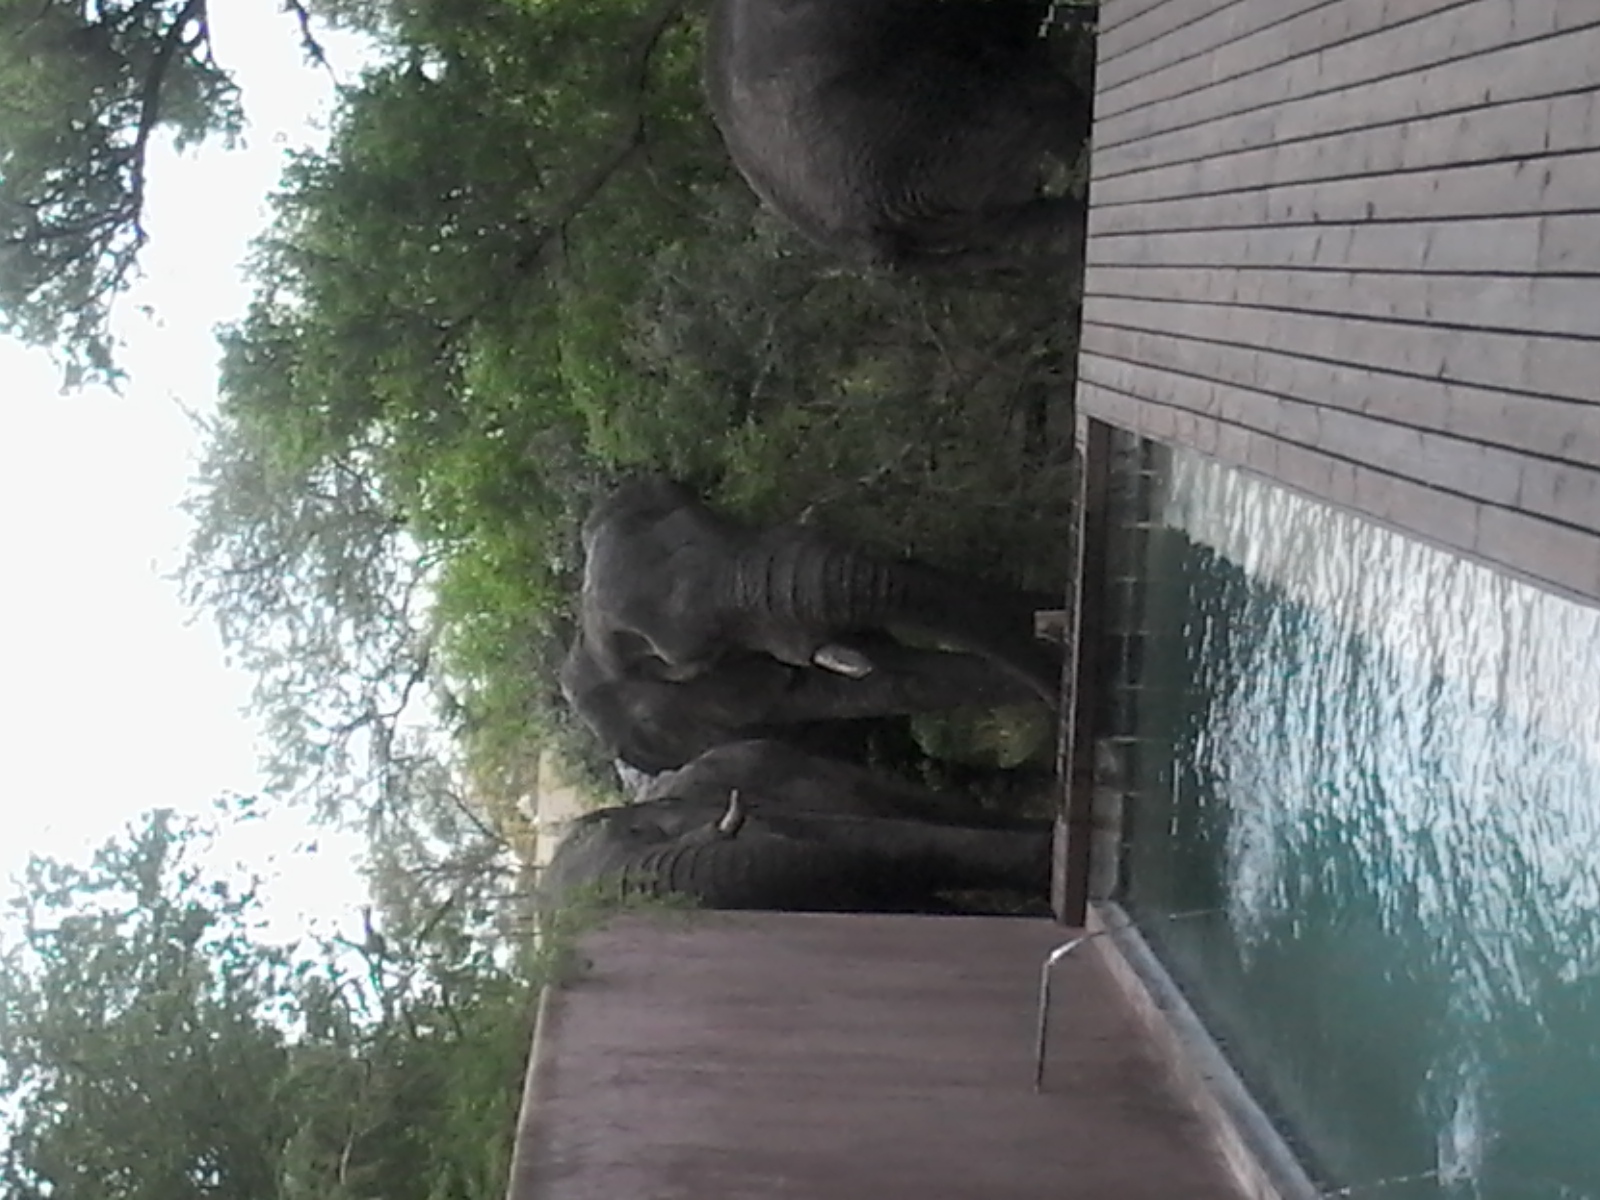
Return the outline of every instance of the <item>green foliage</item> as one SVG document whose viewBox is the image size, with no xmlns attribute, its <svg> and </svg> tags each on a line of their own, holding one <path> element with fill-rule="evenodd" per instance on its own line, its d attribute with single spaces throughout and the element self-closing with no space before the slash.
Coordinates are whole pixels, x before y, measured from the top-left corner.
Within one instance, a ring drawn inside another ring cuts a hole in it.
<svg viewBox="0 0 1600 1200">
<path fill-rule="evenodd" d="M 810 516 L 879 547 L 1044 588 L 1063 583 L 1073 291 L 1069 281 L 1031 278 L 931 282 L 868 276 L 840 268 L 767 219 L 727 163 L 698 91 L 698 24 L 671 3 L 646 9 L 636 0 L 527 4 L 476 0 L 391 11 L 396 57 L 346 92 L 329 150 L 294 163 L 256 260 L 257 298 L 244 322 L 225 336 L 224 407 L 213 437 L 222 455 L 274 466 L 294 490 L 337 469 L 365 478 L 373 514 L 349 528 L 359 563 L 380 563 L 384 513 L 427 566 L 427 624 L 389 637 L 388 695 L 402 691 L 426 649 L 425 677 L 473 759 L 506 765 L 531 745 L 558 743 L 577 762 L 590 753 L 553 687 L 581 565 L 576 530 L 591 500 L 623 471 L 663 469 L 705 488 L 714 501 L 757 521 Z M 187 573 L 193 597 L 230 616 L 229 640 L 245 658 L 310 667 L 274 686 L 277 701 L 324 697 L 317 726 L 340 730 L 388 708 L 316 671 L 343 665 L 349 654 L 283 649 L 302 603 L 333 604 L 342 638 L 372 628 L 370 596 L 406 594 L 405 585 L 352 570 L 337 542 L 296 542 L 307 579 L 361 579 L 365 603 L 345 604 L 337 588 L 243 590 L 237 580 L 286 555 L 260 552 L 260 519 L 221 497 L 232 485 L 223 469 L 202 478 L 201 527 Z M 303 513 L 271 528 L 304 528 Z"/>
<path fill-rule="evenodd" d="M 592 499 L 626 471 L 664 470 L 689 480 L 730 511 L 759 522 L 806 516 L 878 547 L 1044 589 L 1064 582 L 1074 285 L 1055 278 L 913 281 L 845 271 L 766 218 L 728 164 L 699 96 L 699 18 L 675 0 L 331 0 L 316 12 L 379 33 L 391 57 L 345 90 L 328 150 L 293 161 L 252 264 L 257 292 L 245 319 L 223 334 L 222 396 L 190 505 L 197 524 L 182 578 L 189 601 L 213 612 L 271 724 L 273 792 L 366 820 L 379 933 L 287 949 L 260 942 L 253 891 L 219 884 L 197 865 L 207 832 L 159 813 L 83 868 L 36 862 L 0 987 L 0 1088 L 20 1115 L 2 1175 L 16 1196 L 468 1197 L 500 1194 L 527 1031 L 529 981 L 550 964 L 507 954 L 523 937 L 506 829 L 543 747 L 598 765 L 554 688 L 581 568 L 577 529 Z M 57 348 L 76 375 L 114 375 L 105 317 L 139 253 L 145 146 L 160 129 L 187 140 L 237 128 L 237 101 L 192 6 L 169 0 L 92 6 L 0 0 L 0 328 Z M 1040 739 L 1025 721 L 1004 717 L 968 730 L 924 720 L 917 733 L 945 757 L 1022 761 Z M 545 943 L 551 955 L 570 943 L 562 917 Z"/>
<path fill-rule="evenodd" d="M 87 870 L 36 859 L 28 869 L 25 894 L 14 903 L 25 920 L 26 939 L 8 952 L 0 984 L 4 1091 L 18 1115 L 3 1174 L 11 1195 L 188 1197 L 216 1194 L 207 1179 L 227 1180 L 239 1195 L 270 1195 L 274 1173 L 273 1142 L 285 1135 L 284 1117 L 254 1082 L 281 1076 L 288 1068 L 288 1047 L 267 1012 L 287 979 L 286 959 L 251 942 L 247 928 L 254 897 L 203 879 L 190 857 L 194 833 L 167 813 L 154 813 L 124 841 L 104 847 Z"/>
<path fill-rule="evenodd" d="M 741 193 L 705 210 L 702 237 L 657 256 L 649 289 L 636 302 L 624 350 L 635 372 L 653 385 L 611 397 L 609 451 L 621 462 L 657 466 L 702 484 L 726 507 L 761 521 L 790 519 L 805 513 L 880 547 L 1030 585 L 1055 586 L 1064 579 L 1059 534 L 1067 499 L 1066 402 L 1071 382 L 1068 285 L 1050 278 L 935 281 L 844 272 L 763 217 Z"/>
<path fill-rule="evenodd" d="M 101 850 L 87 868 L 35 859 L 14 907 L 22 935 L 7 946 L 0 983 L 0 1092 L 13 1119 L 0 1173 L 7 1195 L 230 1200 L 493 1197 L 503 1194 L 529 1031 L 531 982 L 481 949 L 464 955 L 439 930 L 369 930 L 362 943 L 330 940 L 290 950 L 259 941 L 260 911 L 252 888 L 232 885 L 201 864 L 211 836 L 207 828 L 158 811 Z"/>
<path fill-rule="evenodd" d="M 677 207 L 661 200 L 704 169 L 704 154 L 666 164 L 643 151 L 645 136 L 683 124 L 699 103 L 695 70 L 672 6 L 643 11 L 633 2 L 521 6 L 490 2 L 413 7 L 391 13 L 404 53 L 347 92 L 329 152 L 297 160 L 286 177 L 276 224 L 257 252 L 258 295 L 243 323 L 224 337 L 223 407 L 212 437 L 217 450 L 194 504 L 201 523 L 185 575 L 191 598 L 229 616 L 228 639 L 242 657 L 273 675 L 268 708 L 315 696 L 311 726 L 290 716 L 286 736 L 308 738 L 318 760 L 329 761 L 324 730 L 343 731 L 394 711 L 391 701 L 420 674 L 440 697 L 467 686 L 486 709 L 526 722 L 526 695 L 479 676 L 477 663 L 547 681 L 578 562 L 573 534 L 586 497 L 598 486 L 599 465 L 585 450 L 584 415 L 570 403 L 570 330 L 588 303 L 574 286 L 581 250 L 600 237 L 612 267 L 633 257 L 618 250 L 640 223 Z M 372 501 L 349 529 L 356 550 L 306 535 L 308 522 L 333 527 L 297 500 L 241 507 L 230 500 L 236 458 L 276 473 L 292 491 L 309 483 L 330 496 L 329 477 L 359 478 Z M 409 579 L 372 580 L 350 566 L 382 561 L 402 527 L 415 555 L 439 566 L 427 579 L 439 619 L 408 626 L 371 621 L 371 596 L 418 618 Z M 345 605 L 342 590 L 282 583 L 275 566 L 291 560 L 309 580 L 361 579 L 367 601 Z M 340 680 L 362 639 L 375 650 L 358 676 L 374 684 L 354 694 Z M 442 640 L 456 680 L 448 686 L 433 650 Z M 303 609 L 319 602 L 336 616 L 315 626 Z M 261 587 L 240 582 L 266 570 L 276 575 Z"/>
<path fill-rule="evenodd" d="M 0 0 L 0 331 L 55 349 L 64 356 L 69 382 L 115 376 L 108 322 L 110 304 L 130 278 L 145 237 L 142 226 L 147 150 L 158 132 L 170 135 L 180 148 L 214 134 L 232 136 L 240 128 L 241 114 L 231 77 L 212 60 L 204 0 L 136 0 L 85 5 L 58 0 Z"/>
</svg>

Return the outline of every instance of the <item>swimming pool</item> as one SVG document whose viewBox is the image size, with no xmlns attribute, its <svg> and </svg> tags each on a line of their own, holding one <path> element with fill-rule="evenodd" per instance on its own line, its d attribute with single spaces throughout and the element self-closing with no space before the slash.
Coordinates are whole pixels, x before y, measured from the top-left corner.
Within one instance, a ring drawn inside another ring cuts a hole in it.
<svg viewBox="0 0 1600 1200">
<path fill-rule="evenodd" d="M 1114 689 L 1112 753 L 1126 795 L 1121 897 L 1226 1051 L 1326 1188 L 1395 1200 L 1438 1195 L 1514 1200 L 1600 1196 L 1600 610 L 1578 605 L 1185 451 L 1158 452 L 1144 488 L 1116 488 L 1110 594 L 1114 621 L 1135 632 Z"/>
</svg>

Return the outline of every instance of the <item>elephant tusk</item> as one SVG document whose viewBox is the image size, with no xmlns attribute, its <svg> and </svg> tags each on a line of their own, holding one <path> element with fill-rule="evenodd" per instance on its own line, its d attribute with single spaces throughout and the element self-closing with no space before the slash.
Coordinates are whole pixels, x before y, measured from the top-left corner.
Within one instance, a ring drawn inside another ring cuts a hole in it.
<svg viewBox="0 0 1600 1200">
<path fill-rule="evenodd" d="M 717 823 L 716 830 L 719 835 L 726 837 L 736 836 L 747 816 L 738 788 L 730 789 L 728 809 Z"/>
<path fill-rule="evenodd" d="M 812 662 L 815 666 L 852 679 L 863 678 L 874 671 L 874 664 L 864 653 L 845 646 L 830 643 L 821 647 L 812 654 Z"/>
</svg>

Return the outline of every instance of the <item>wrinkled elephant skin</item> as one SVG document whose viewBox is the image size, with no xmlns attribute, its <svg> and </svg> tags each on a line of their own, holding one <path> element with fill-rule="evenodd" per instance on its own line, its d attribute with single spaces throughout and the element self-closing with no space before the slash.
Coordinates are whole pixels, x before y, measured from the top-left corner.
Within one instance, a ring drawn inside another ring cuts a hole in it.
<svg viewBox="0 0 1600 1200">
<path fill-rule="evenodd" d="M 661 477 L 626 483 L 593 510 L 584 526 L 585 570 L 581 601 L 583 650 L 600 676 L 680 683 L 705 676 L 731 655 L 757 654 L 797 667 L 825 667 L 861 679 L 874 667 L 867 647 L 849 642 L 852 636 L 898 627 L 918 631 L 993 661 L 1050 703 L 1056 699 L 1059 663 L 1033 636 L 1033 612 L 1049 600 L 906 561 L 889 562 L 808 526 L 782 525 L 763 530 L 746 527 L 709 509 L 685 486 Z M 839 667 L 840 659 L 861 665 L 859 670 Z"/>
<path fill-rule="evenodd" d="M 751 811 L 931 822 L 978 827 L 1031 828 L 1030 824 L 990 813 L 967 796 L 934 791 L 885 773 L 806 751 L 777 738 L 753 738 L 726 743 L 703 753 L 682 768 L 656 775 L 636 794 L 639 801 L 677 799 L 725 805 L 731 791 L 739 790 Z"/>
<path fill-rule="evenodd" d="M 997 266 L 1053 248 L 1073 258 L 1081 251 L 1083 207 L 1076 199 L 1040 195 L 1041 172 L 1047 153 L 1070 160 L 1087 139 L 1090 101 L 1055 61 L 1040 31 L 1052 9 L 1041 0 L 713 0 L 707 39 L 705 85 L 713 115 L 736 167 L 764 202 L 821 246 L 864 264 L 908 268 Z"/>
<path fill-rule="evenodd" d="M 821 722 L 1019 703 L 1032 697 L 1055 702 L 1059 657 L 1033 638 L 1033 612 L 1054 600 L 956 576 L 912 562 L 886 562 L 804 525 L 755 530 L 714 513 L 687 488 L 668 479 L 648 478 L 625 484 L 594 508 L 584 526 L 585 572 L 580 605 L 580 629 L 560 672 L 568 702 L 615 756 L 643 771 L 670 769 L 725 741 Z M 913 648 L 888 637 L 890 627 L 921 631 L 966 653 Z"/>
<path fill-rule="evenodd" d="M 977 655 L 902 646 L 888 639 L 864 637 L 852 640 L 872 661 L 875 669 L 863 678 L 852 678 L 816 667 L 796 667 L 757 652 L 737 651 L 725 654 L 701 674 L 673 683 L 648 674 L 607 675 L 581 635 L 571 646 L 560 678 L 566 699 L 612 755 L 632 767 L 652 774 L 677 768 L 714 747 L 745 738 L 768 736 L 802 737 L 801 731 L 880 717 L 1029 703 L 1037 698 L 1034 688 Z"/>
<path fill-rule="evenodd" d="M 574 823 L 545 872 L 544 893 L 556 902 L 586 885 L 652 896 L 684 896 L 708 908 L 807 911 L 937 911 L 942 891 L 1001 888 L 1040 896 L 1048 889 L 1052 831 L 1049 822 L 1006 821 L 963 811 L 960 803 L 877 777 L 861 769 L 799 754 L 773 742 L 757 741 L 725 747 L 652 784 L 648 801 L 587 814 Z"/>
</svg>

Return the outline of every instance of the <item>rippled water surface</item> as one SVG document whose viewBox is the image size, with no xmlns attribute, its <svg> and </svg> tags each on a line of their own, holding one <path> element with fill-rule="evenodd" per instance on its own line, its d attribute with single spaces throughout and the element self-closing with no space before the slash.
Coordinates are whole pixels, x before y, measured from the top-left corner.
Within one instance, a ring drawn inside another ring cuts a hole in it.
<svg viewBox="0 0 1600 1200">
<path fill-rule="evenodd" d="M 1600 614 L 1192 456 L 1176 457 L 1156 501 L 1138 623 L 1147 633 L 1136 690 L 1127 897 L 1151 939 L 1248 1079 L 1330 1189 L 1358 1197 L 1600 1198 Z M 1211 915 L 1166 924 L 1161 914 L 1195 910 Z"/>
</svg>

